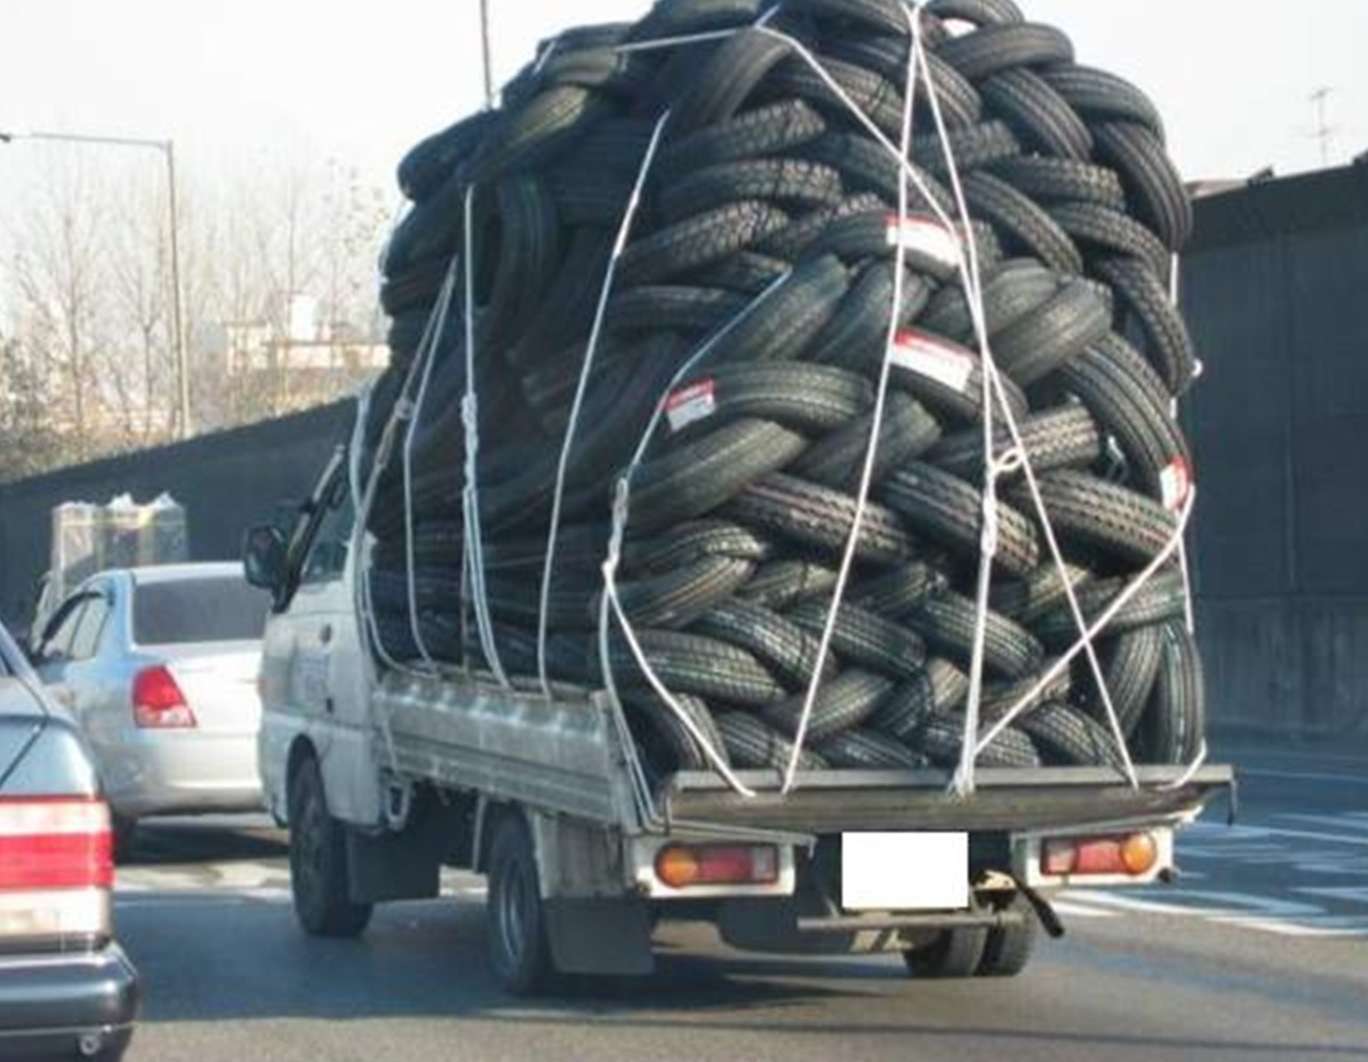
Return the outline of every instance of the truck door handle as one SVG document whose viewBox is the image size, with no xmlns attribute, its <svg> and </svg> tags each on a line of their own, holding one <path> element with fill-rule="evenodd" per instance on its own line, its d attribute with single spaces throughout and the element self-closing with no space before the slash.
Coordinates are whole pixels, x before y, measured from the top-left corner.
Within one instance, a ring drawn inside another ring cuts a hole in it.
<svg viewBox="0 0 1368 1062">
<path fill-rule="evenodd" d="M 325 624 L 321 629 L 319 633 L 319 639 L 321 644 L 325 646 L 331 643 L 333 636 L 333 628 L 331 624 Z"/>
</svg>

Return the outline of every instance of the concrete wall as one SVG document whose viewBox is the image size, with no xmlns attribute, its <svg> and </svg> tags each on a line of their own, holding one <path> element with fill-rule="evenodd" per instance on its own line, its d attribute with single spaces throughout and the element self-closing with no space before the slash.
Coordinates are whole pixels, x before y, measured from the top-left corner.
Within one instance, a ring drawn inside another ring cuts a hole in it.
<svg viewBox="0 0 1368 1062">
<path fill-rule="evenodd" d="M 1185 308 L 1207 369 L 1184 413 L 1197 455 L 1200 495 L 1194 543 L 1195 576 L 1213 719 L 1223 724 L 1288 734 L 1368 738 L 1368 466 L 1363 453 L 1368 437 L 1368 167 L 1355 167 L 1260 185 L 1200 202 L 1195 246 L 1185 263 Z"/>
</svg>

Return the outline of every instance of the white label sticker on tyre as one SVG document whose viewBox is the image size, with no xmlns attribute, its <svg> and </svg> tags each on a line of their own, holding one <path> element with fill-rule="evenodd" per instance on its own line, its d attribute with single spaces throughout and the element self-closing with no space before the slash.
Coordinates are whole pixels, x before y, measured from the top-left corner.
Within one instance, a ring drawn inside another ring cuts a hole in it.
<svg viewBox="0 0 1368 1062">
<path fill-rule="evenodd" d="M 973 357 L 925 333 L 909 330 L 897 335 L 892 353 L 892 361 L 896 366 L 933 380 L 960 393 L 966 393 L 976 365 Z"/>
<path fill-rule="evenodd" d="M 1160 473 L 1160 480 L 1164 507 L 1172 512 L 1180 512 L 1186 503 L 1192 487 L 1192 473 L 1188 462 L 1183 457 L 1177 457 Z"/>
<path fill-rule="evenodd" d="M 959 237 L 933 216 L 921 214 L 915 214 L 902 218 L 896 215 L 888 215 L 886 239 L 889 247 L 899 246 L 949 267 L 959 265 L 962 251 Z"/>
<path fill-rule="evenodd" d="M 708 379 L 684 388 L 670 395 L 665 404 L 665 410 L 672 432 L 678 432 L 692 424 L 705 419 L 713 414 L 716 408 L 715 391 L 715 380 Z"/>
</svg>

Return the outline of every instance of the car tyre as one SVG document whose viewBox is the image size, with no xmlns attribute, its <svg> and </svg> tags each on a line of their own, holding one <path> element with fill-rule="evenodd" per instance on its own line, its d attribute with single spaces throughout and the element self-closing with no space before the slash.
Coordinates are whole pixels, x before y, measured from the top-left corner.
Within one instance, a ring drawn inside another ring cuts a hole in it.
<svg viewBox="0 0 1368 1062">
<path fill-rule="evenodd" d="M 983 959 L 989 932 L 986 928 L 962 927 L 942 931 L 927 944 L 902 952 L 909 976 L 919 979 L 960 979 L 975 976 Z"/>
<path fill-rule="evenodd" d="M 351 902 L 350 895 L 345 826 L 328 813 L 322 777 L 316 761 L 311 758 L 300 764 L 290 785 L 289 798 L 291 892 L 297 919 L 306 932 L 315 936 L 347 938 L 359 935 L 370 921 L 374 905 Z"/>
<path fill-rule="evenodd" d="M 1030 903 L 1018 893 L 1005 910 L 1022 914 L 1022 920 L 1019 925 L 989 929 L 979 965 L 975 973 L 982 977 L 1014 977 L 1023 972 L 1030 960 L 1038 934 L 1038 918 Z"/>
<path fill-rule="evenodd" d="M 491 845 L 487 904 L 489 957 L 494 973 L 503 987 L 514 996 L 533 996 L 546 987 L 555 972 L 548 944 L 535 853 L 527 828 L 519 816 L 503 815 L 497 824 Z"/>
</svg>

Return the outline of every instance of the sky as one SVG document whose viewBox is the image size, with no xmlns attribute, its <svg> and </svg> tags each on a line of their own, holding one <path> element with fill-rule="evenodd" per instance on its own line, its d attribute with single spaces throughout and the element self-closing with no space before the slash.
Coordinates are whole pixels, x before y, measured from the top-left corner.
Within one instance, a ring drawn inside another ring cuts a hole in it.
<svg viewBox="0 0 1368 1062">
<path fill-rule="evenodd" d="M 190 171 L 230 170 L 296 152 L 340 158 L 392 189 L 392 168 L 409 144 L 479 106 L 482 97 L 477 0 L 391 0 L 350 4 L 304 0 L 0 0 L 7 46 L 0 67 L 0 126 L 173 138 Z M 1127 75 L 1154 96 L 1169 122 L 1173 152 L 1187 177 L 1245 176 L 1271 164 L 1282 174 L 1320 165 L 1311 92 L 1330 86 L 1329 123 L 1339 127 L 1330 159 L 1341 163 L 1368 147 L 1368 66 L 1355 56 L 1368 36 L 1368 0 L 1309 0 L 1297 5 L 1254 0 L 1020 0 L 1030 19 L 1060 26 L 1074 38 L 1081 61 Z M 568 23 L 636 18 L 650 6 L 647 0 L 492 0 L 496 77 L 502 82 L 532 55 L 537 41 Z M 0 191 L 24 164 L 19 145 L 0 150 Z"/>
</svg>

